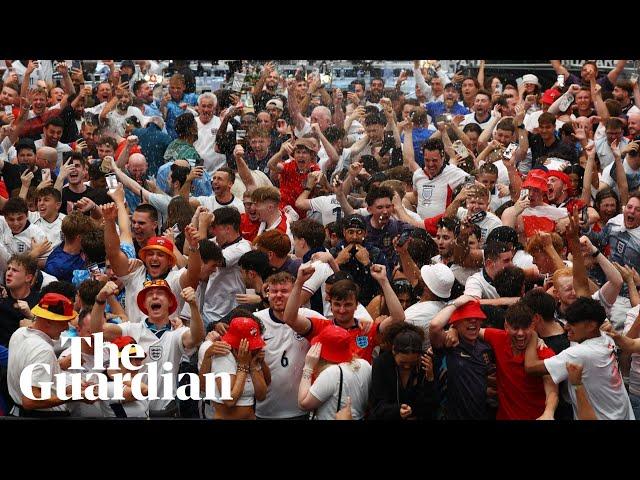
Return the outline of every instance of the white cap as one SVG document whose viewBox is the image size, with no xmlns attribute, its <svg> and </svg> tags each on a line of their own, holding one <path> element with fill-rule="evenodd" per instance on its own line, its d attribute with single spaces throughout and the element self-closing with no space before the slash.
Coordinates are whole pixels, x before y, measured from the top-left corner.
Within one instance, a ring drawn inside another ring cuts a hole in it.
<svg viewBox="0 0 640 480">
<path fill-rule="evenodd" d="M 454 275 L 449 267 L 441 263 L 433 265 L 425 265 L 420 269 L 421 276 L 426 285 L 432 293 L 441 298 L 449 298 L 451 295 L 451 289 L 454 283 L 455 279 Z"/>
<path fill-rule="evenodd" d="M 526 74 L 522 76 L 523 83 L 537 84 L 536 85 L 540 86 L 540 84 L 537 76 L 532 74 Z"/>
</svg>

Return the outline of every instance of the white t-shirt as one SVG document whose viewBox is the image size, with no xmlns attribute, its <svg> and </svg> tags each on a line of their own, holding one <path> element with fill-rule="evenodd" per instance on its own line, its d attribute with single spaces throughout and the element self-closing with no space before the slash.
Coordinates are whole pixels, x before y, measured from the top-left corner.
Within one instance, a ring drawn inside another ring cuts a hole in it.
<svg viewBox="0 0 640 480">
<path fill-rule="evenodd" d="M 98 418 L 103 417 L 99 401 L 92 404 L 86 403 L 82 401 L 71 401 L 66 404 L 71 417 Z M 95 362 L 94 355 L 82 352 L 81 355 L 81 365 L 86 370 L 75 370 L 71 368 L 65 371 L 68 375 L 81 373 L 83 380 L 97 382 L 95 376 L 87 377 L 86 373 L 93 372 L 105 374 L 105 370 L 95 369 Z M 109 349 L 105 346 L 103 349 L 103 367 L 107 368 L 109 359 Z M 59 360 L 72 354 L 70 346 L 59 355 Z M 67 380 L 67 385 L 72 382 L 70 375 Z"/>
<path fill-rule="evenodd" d="M 298 407 L 298 388 L 301 378 L 306 355 L 310 346 L 309 341 L 295 332 L 287 325 L 276 318 L 268 308 L 254 313 L 263 323 L 264 327 L 263 338 L 266 344 L 265 349 L 265 361 L 269 367 L 271 379 L 265 400 L 256 402 L 256 415 L 261 418 L 274 419 L 300 416 L 306 413 Z M 298 314 L 307 317 L 324 318 L 321 314 L 309 309 L 301 308 Z"/>
<path fill-rule="evenodd" d="M 214 115 L 208 123 L 204 124 L 199 117 L 195 118 L 198 128 L 198 140 L 192 144 L 204 162 L 203 165 L 207 172 L 212 173 L 221 167 L 227 165 L 226 156 L 223 154 L 215 152 L 215 145 L 217 132 L 221 124 L 220 118 Z M 232 126 L 229 122 L 227 125 L 227 132 L 234 130 Z"/>
<path fill-rule="evenodd" d="M 52 249 L 44 255 L 46 257 L 60 244 L 62 243 L 61 227 L 62 221 L 66 215 L 61 213 L 59 213 L 57 218 L 53 222 L 49 223 L 40 216 L 39 212 L 29 212 L 28 218 L 32 225 L 37 226 L 44 233 L 46 237 L 52 244 Z"/>
<path fill-rule="evenodd" d="M 258 235 L 262 234 L 263 232 L 275 229 L 280 225 L 282 221 L 286 222 L 286 233 L 290 240 L 291 244 L 291 251 L 293 252 L 294 248 L 294 244 L 293 235 L 291 231 L 290 224 L 284 212 L 276 221 L 269 225 L 266 224 L 266 222 L 261 222 L 258 231 Z"/>
<path fill-rule="evenodd" d="M 457 186 L 464 182 L 467 175 L 462 169 L 452 165 L 446 165 L 440 174 L 432 179 L 428 178 L 423 169 L 416 170 L 413 174 L 413 182 L 414 188 L 417 192 L 418 200 L 417 212 L 422 219 L 436 216 L 445 212 L 447 205 L 451 202 L 453 191 Z"/>
<path fill-rule="evenodd" d="M 4 217 L 5 216 L 0 216 L 0 240 L 6 248 L 7 252 L 11 255 L 25 253 L 31 251 L 31 240 L 34 239 L 38 242 L 41 242 L 47 238 L 45 234 L 38 226 L 31 224 L 23 231 L 15 235 L 13 234 Z M 39 258 L 47 258 L 43 256 Z"/>
<path fill-rule="evenodd" d="M 613 163 L 604 169 L 600 180 L 604 183 L 609 186 L 619 195 L 619 191 L 618 184 L 613 178 L 612 171 L 615 176 L 615 163 Z M 627 157 L 623 162 L 623 167 L 627 177 L 634 177 L 636 181 L 640 180 L 640 167 L 636 171 L 629 165 Z M 629 190 L 632 190 L 631 186 Z"/>
<path fill-rule="evenodd" d="M 57 152 L 57 156 L 58 156 L 56 165 L 58 169 L 62 166 L 63 160 L 63 153 L 73 151 L 69 145 L 59 142 L 58 142 L 55 148 Z M 41 147 L 45 146 L 44 139 L 39 139 L 34 142 L 36 149 L 42 148 Z"/>
<path fill-rule="evenodd" d="M 55 375 L 62 373 L 54 351 L 52 339 L 39 330 L 26 327 L 20 327 L 13 334 L 9 342 L 8 348 L 11 353 L 8 358 L 7 377 L 8 391 L 14 402 L 18 405 L 22 405 L 22 394 L 20 388 L 20 377 L 23 371 L 29 366 L 37 364 L 45 364 L 50 366 L 50 373 L 46 373 L 44 367 L 36 366 L 33 370 L 30 383 L 32 387 L 39 387 L 46 382 L 52 382 L 51 391 L 54 396 L 56 392 Z M 66 404 L 39 410 L 44 411 L 67 411 Z"/>
<path fill-rule="evenodd" d="M 352 417 L 356 420 L 363 418 L 367 406 L 372 368 L 366 360 L 360 359 L 353 360 L 360 367 L 354 371 L 350 363 L 342 363 L 338 365 L 332 365 L 322 371 L 308 391 L 317 399 L 324 403 L 317 409 L 316 420 L 335 420 L 336 412 L 345 406 L 347 397 L 351 397 L 352 407 Z M 343 375 L 342 397 L 338 408 L 338 402 L 340 379 L 340 369 L 342 369 Z"/>
<path fill-rule="evenodd" d="M 147 354 L 144 365 L 157 361 L 158 378 L 157 389 L 159 398 L 164 396 L 164 379 L 162 374 L 171 373 L 174 379 L 172 393 L 174 397 L 178 386 L 177 375 L 183 355 L 191 356 L 196 348 L 186 349 L 183 344 L 182 339 L 183 334 L 189 331 L 189 327 L 183 326 L 176 329 L 167 331 L 159 338 L 146 326 L 146 322 L 137 323 L 125 322 L 119 325 L 123 336 L 130 336 L 134 338 L 137 344 L 141 346 Z M 172 400 L 160 400 L 150 400 L 149 405 L 150 410 L 163 410 Z M 172 370 L 168 371 L 163 369 L 163 364 L 169 361 L 172 365 Z M 139 370 L 143 372 L 147 370 Z"/>
<path fill-rule="evenodd" d="M 629 376 L 629 392 L 634 395 L 640 396 L 640 354 L 634 353 L 631 356 L 631 366 Z M 640 305 L 637 305 L 628 311 L 626 317 L 622 334 L 626 335 L 635 321 L 640 311 Z"/>
<path fill-rule="evenodd" d="M 98 405 L 103 417 L 108 418 L 116 418 L 117 416 L 114 410 L 111 406 L 112 404 L 121 405 L 126 415 L 126 418 L 149 418 L 149 410 L 150 400 L 146 399 L 140 400 L 136 399 L 130 402 L 126 402 L 119 400 L 99 401 L 94 405 Z M 115 394 L 115 382 L 107 382 L 107 393 L 108 397 L 113 398 Z"/>
<path fill-rule="evenodd" d="M 491 112 L 486 121 L 480 122 L 476 117 L 475 111 L 470 113 L 465 115 L 464 120 L 460 123 L 459 127 L 462 128 L 469 124 L 478 124 L 483 131 L 488 126 L 491 121 L 493 117 Z"/>
<path fill-rule="evenodd" d="M 224 356 L 216 356 L 212 357 L 211 366 L 211 372 L 215 374 L 224 373 L 228 373 L 234 375 L 237 373 L 237 361 L 231 352 Z M 236 403 L 236 406 L 252 406 L 254 403 L 255 391 L 251 376 L 250 374 L 246 374 L 246 378 L 243 391 L 240 397 Z M 211 401 L 222 405 L 224 402 L 218 398 L 221 396 L 219 395 Z"/>
<path fill-rule="evenodd" d="M 464 295 L 470 295 L 480 299 L 493 299 L 500 298 L 494 286 L 488 282 L 484 276 L 484 272 L 481 271 L 469 277 L 466 283 Z"/>
<path fill-rule="evenodd" d="M 441 301 L 421 301 L 410 306 L 405 312 L 405 322 L 416 326 L 422 329 L 425 333 L 425 338 L 426 348 L 430 347 L 429 330 L 429 325 L 431 321 L 439 311 L 443 309 L 445 305 L 445 303 Z"/>
<path fill-rule="evenodd" d="M 245 293 L 246 289 L 238 262 L 241 256 L 247 252 L 251 251 L 251 243 L 242 238 L 240 240 L 222 249 L 222 253 L 225 260 L 225 266 L 218 268 L 215 272 L 210 275 L 205 293 L 205 298 L 203 310 L 203 318 L 206 327 L 210 323 L 218 321 L 238 305 L 236 298 L 236 294 Z"/>
<path fill-rule="evenodd" d="M 342 154 L 341 154 L 339 159 L 333 172 L 339 172 L 343 169 L 349 167 L 351 163 L 351 156 L 352 148 L 343 148 Z M 324 165 L 320 164 L 319 165 L 322 171 L 326 174 L 326 161 Z"/>
<path fill-rule="evenodd" d="M 124 114 L 122 114 L 115 108 L 106 115 L 109 122 L 109 130 L 116 133 L 119 137 L 124 137 L 126 128 L 126 119 L 131 116 L 135 116 L 139 121 L 141 125 L 146 124 L 141 110 L 134 106 L 129 106 Z"/>
<path fill-rule="evenodd" d="M 337 221 L 339 215 L 342 216 L 342 212 L 339 201 L 337 199 L 335 194 L 328 195 L 317 197 L 310 199 L 310 204 L 311 208 L 306 215 L 309 217 L 316 213 L 320 215 L 322 225 L 325 226 L 332 222 Z"/>
<path fill-rule="evenodd" d="M 125 310 L 130 323 L 140 323 L 147 317 L 139 308 L 137 304 L 137 295 L 142 290 L 144 281 L 148 280 L 146 268 L 143 264 L 129 274 L 118 278 L 122 280 L 125 290 Z M 180 294 L 182 289 L 180 285 L 180 271 L 174 268 L 169 273 L 165 279 L 169 285 L 179 304 L 183 301 Z M 180 306 L 176 311 L 173 316 L 180 312 Z"/>
<path fill-rule="evenodd" d="M 494 214 L 488 211 L 486 217 L 482 221 L 477 223 L 481 230 L 481 244 L 485 244 L 484 243 L 489 233 L 494 229 L 498 227 L 503 226 L 501 220 Z M 460 207 L 457 212 L 457 218 L 461 220 L 467 217 L 468 211 L 465 207 Z"/>
<path fill-rule="evenodd" d="M 222 207 L 233 207 L 237 209 L 241 214 L 246 212 L 241 198 L 238 198 L 232 195 L 232 199 L 229 203 L 223 204 L 216 199 L 215 195 L 211 196 L 202 196 L 194 197 L 200 204 L 202 206 L 212 211 Z"/>
<path fill-rule="evenodd" d="M 568 373 L 566 367 L 566 361 L 583 366 L 582 381 L 598 420 L 635 420 L 630 401 L 621 376 L 615 354 L 615 342 L 602 331 L 600 336 L 586 340 L 580 343 L 571 342 L 571 346 L 553 357 L 544 360 L 545 365 L 555 384 L 557 384 L 568 379 Z M 574 416 L 577 420 L 577 402 L 575 389 L 574 385 L 569 385 L 569 393 L 574 409 Z"/>
</svg>

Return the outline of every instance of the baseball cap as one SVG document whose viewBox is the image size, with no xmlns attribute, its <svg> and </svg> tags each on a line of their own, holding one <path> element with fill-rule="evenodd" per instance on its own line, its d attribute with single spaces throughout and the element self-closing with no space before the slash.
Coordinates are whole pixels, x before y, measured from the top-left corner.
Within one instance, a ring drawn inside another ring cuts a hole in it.
<svg viewBox="0 0 640 480">
<path fill-rule="evenodd" d="M 148 244 L 139 251 L 140 257 L 144 262 L 147 252 L 151 250 L 159 250 L 165 253 L 171 257 L 172 261 L 172 265 L 176 263 L 176 258 L 173 252 L 174 246 L 172 242 L 168 239 L 164 237 L 155 236 L 150 238 L 147 243 Z"/>
<path fill-rule="evenodd" d="M 487 318 L 485 314 L 481 309 L 479 301 L 475 300 L 467 303 L 461 307 L 456 309 L 453 313 L 449 320 L 450 324 L 466 319 L 470 319 L 474 318 L 479 319 L 485 319 Z"/>
<path fill-rule="evenodd" d="M 173 314 L 176 310 L 178 305 L 177 300 L 168 283 L 162 279 L 157 279 L 143 282 L 143 289 L 138 294 L 136 299 L 138 307 L 146 315 L 148 315 L 148 311 L 144 303 L 147 295 L 150 290 L 157 288 L 164 290 L 168 295 L 170 300 L 169 311 L 169 315 Z"/>
<path fill-rule="evenodd" d="M 265 343 L 260 333 L 260 329 L 258 324 L 254 319 L 246 317 L 238 317 L 231 320 L 228 330 L 221 339 L 235 349 L 239 349 L 241 339 L 247 339 L 249 344 L 249 350 L 254 350 L 259 349 L 265 346 Z"/>
<path fill-rule="evenodd" d="M 266 103 L 266 107 L 273 106 L 278 109 L 282 111 L 283 111 L 283 101 L 277 98 L 273 98 Z"/>
<path fill-rule="evenodd" d="M 524 181 L 522 185 L 523 188 L 535 188 L 543 191 L 547 191 L 548 189 L 546 178 L 545 174 L 541 172 L 539 173 L 531 171 L 527 176 Z"/>
<path fill-rule="evenodd" d="M 298 138 L 295 143 L 294 147 L 302 146 L 314 153 L 316 153 L 316 145 L 314 141 L 312 139 L 308 138 Z"/>
<path fill-rule="evenodd" d="M 16 152 L 18 152 L 22 149 L 26 148 L 31 149 L 35 154 L 36 152 L 36 147 L 34 141 L 30 138 L 20 138 L 16 144 L 15 147 Z"/>
<path fill-rule="evenodd" d="M 451 289 L 454 283 L 455 278 L 449 267 L 441 263 L 433 265 L 425 265 L 420 269 L 421 277 L 430 291 L 440 298 L 449 298 L 451 295 Z"/>
<path fill-rule="evenodd" d="M 320 357 L 325 360 L 334 363 L 349 362 L 353 358 L 352 347 L 353 341 L 348 331 L 335 325 L 328 325 L 316 336 L 312 339 L 311 344 L 321 343 Z"/>
<path fill-rule="evenodd" d="M 551 105 L 552 104 L 561 96 L 561 92 L 556 89 L 551 88 L 553 89 L 547 89 L 543 94 L 540 101 L 545 104 Z"/>
<path fill-rule="evenodd" d="M 141 346 L 137 344 L 134 338 L 130 336 L 121 336 L 116 338 L 111 342 L 118 347 L 118 358 L 122 358 L 122 351 L 126 345 L 134 344 L 136 346 L 132 348 L 131 347 L 130 352 L 131 356 L 138 356 L 141 351 L 146 358 L 146 354 Z M 143 359 L 144 357 L 138 358 Z"/>
<path fill-rule="evenodd" d="M 32 308 L 31 311 L 35 316 L 49 320 L 60 321 L 68 321 L 73 319 L 78 315 L 73 309 L 73 303 L 64 295 L 56 293 L 46 293 L 40 300 L 37 305 Z"/>
<path fill-rule="evenodd" d="M 532 74 L 524 74 L 522 78 L 524 84 L 528 83 L 535 84 L 539 86 L 540 86 L 540 84 L 537 76 Z"/>
<path fill-rule="evenodd" d="M 342 229 L 354 228 L 366 230 L 366 223 L 364 219 L 361 215 L 356 214 L 352 214 L 344 218 L 342 224 Z"/>
<path fill-rule="evenodd" d="M 449 82 L 444 86 L 444 90 L 451 89 L 456 90 L 457 92 L 458 88 L 455 83 Z"/>
</svg>

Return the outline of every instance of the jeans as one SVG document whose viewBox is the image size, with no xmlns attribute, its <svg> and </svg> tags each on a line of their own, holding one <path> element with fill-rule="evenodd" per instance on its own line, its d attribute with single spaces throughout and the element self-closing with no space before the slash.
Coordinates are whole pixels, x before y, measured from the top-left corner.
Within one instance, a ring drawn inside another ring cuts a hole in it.
<svg viewBox="0 0 640 480">
<path fill-rule="evenodd" d="M 640 396 L 629 393 L 629 396 L 632 407 L 634 414 L 636 420 L 640 420 Z"/>
</svg>

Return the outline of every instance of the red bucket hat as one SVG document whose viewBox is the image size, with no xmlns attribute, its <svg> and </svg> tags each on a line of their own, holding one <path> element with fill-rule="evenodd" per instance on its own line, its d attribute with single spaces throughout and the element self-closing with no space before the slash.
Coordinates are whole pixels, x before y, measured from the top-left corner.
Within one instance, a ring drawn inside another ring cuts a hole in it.
<svg viewBox="0 0 640 480">
<path fill-rule="evenodd" d="M 523 188 L 535 188 L 545 192 L 549 189 L 548 188 L 546 176 L 542 171 L 538 172 L 531 171 L 526 177 L 522 185 Z"/>
<path fill-rule="evenodd" d="M 176 261 L 176 258 L 173 252 L 174 248 L 174 244 L 168 239 L 164 237 L 156 236 L 150 238 L 147 243 L 145 247 L 140 250 L 139 253 L 140 258 L 144 261 L 146 257 L 147 252 L 151 250 L 158 250 L 163 252 L 170 256 L 172 260 L 172 265 L 175 265 Z"/>
<path fill-rule="evenodd" d="M 136 300 L 137 300 L 137 304 L 141 311 L 146 315 L 148 315 L 148 311 L 145 305 L 144 305 L 147 294 L 150 289 L 159 288 L 165 291 L 168 295 L 170 300 L 169 311 L 169 315 L 173 314 L 176 310 L 178 305 L 177 300 L 168 283 L 162 279 L 146 281 L 143 284 L 143 289 L 138 294 Z"/>
<path fill-rule="evenodd" d="M 239 349 L 241 339 L 247 339 L 249 343 L 249 350 L 254 350 L 259 349 L 265 346 L 265 343 L 260 333 L 260 327 L 256 321 L 247 317 L 237 317 L 232 320 L 226 333 L 221 339 L 235 349 Z"/>
<path fill-rule="evenodd" d="M 449 320 L 450 324 L 466 319 L 476 318 L 477 319 L 485 319 L 487 318 L 480 306 L 479 301 L 475 300 L 467 303 L 463 306 L 455 310 Z"/>
<path fill-rule="evenodd" d="M 329 325 L 322 330 L 319 334 L 312 339 L 311 344 L 321 343 L 320 357 L 325 360 L 334 363 L 349 362 L 353 356 L 353 340 L 348 331 L 335 325 Z"/>
</svg>

